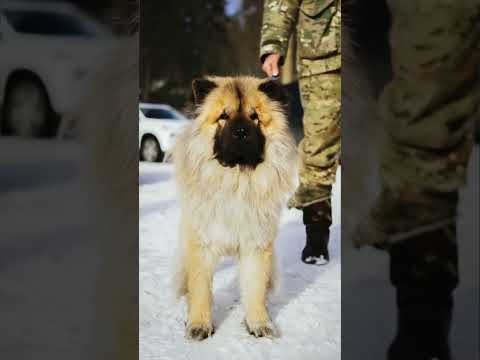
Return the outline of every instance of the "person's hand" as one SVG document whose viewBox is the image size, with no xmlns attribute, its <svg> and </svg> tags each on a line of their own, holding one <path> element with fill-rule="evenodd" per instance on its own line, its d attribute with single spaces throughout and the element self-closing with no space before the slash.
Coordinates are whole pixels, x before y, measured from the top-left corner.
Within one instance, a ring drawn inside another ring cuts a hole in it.
<svg viewBox="0 0 480 360">
<path fill-rule="evenodd" d="M 276 53 L 272 53 L 267 56 L 264 61 L 262 66 L 262 70 L 268 75 L 268 77 L 275 77 L 279 75 L 279 68 L 280 54 Z"/>
</svg>

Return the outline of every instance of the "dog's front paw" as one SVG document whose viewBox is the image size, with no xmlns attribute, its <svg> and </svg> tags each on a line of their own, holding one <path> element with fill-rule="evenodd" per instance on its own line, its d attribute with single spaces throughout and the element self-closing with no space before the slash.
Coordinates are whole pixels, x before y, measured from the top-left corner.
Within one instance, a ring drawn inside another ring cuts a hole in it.
<svg viewBox="0 0 480 360">
<path fill-rule="evenodd" d="M 245 324 L 248 332 L 252 335 L 256 337 L 261 337 L 274 338 L 278 337 L 278 333 L 275 327 L 270 321 L 260 322 L 250 322 L 247 320 L 245 320 Z"/>
<path fill-rule="evenodd" d="M 191 340 L 200 341 L 201 341 L 213 335 L 214 331 L 213 325 L 209 324 L 194 323 L 189 325 L 188 324 L 186 331 L 186 337 Z"/>
</svg>

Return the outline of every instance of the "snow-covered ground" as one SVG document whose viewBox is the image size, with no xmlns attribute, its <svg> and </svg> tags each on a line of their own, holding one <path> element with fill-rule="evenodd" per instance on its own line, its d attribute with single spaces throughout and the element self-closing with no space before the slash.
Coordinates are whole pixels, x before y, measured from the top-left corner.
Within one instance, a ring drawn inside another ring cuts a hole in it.
<svg viewBox="0 0 480 360">
<path fill-rule="evenodd" d="M 178 238 L 179 207 L 173 177 L 173 167 L 168 164 L 149 164 L 141 163 L 139 171 L 139 201 L 140 207 L 139 244 L 140 356 L 140 360 L 189 360 L 206 358 L 210 360 L 237 359 L 308 359 L 340 360 L 341 312 L 340 252 L 340 186 L 334 187 L 334 209 L 331 242 L 331 262 L 326 266 L 308 266 L 299 261 L 305 238 L 301 215 L 297 210 L 285 211 L 276 245 L 280 263 L 281 287 L 280 292 L 270 299 L 269 308 L 273 320 L 281 332 L 281 337 L 274 340 L 263 338 L 257 339 L 248 334 L 242 322 L 244 314 L 240 300 L 237 277 L 237 268 L 233 259 L 228 259 L 219 266 L 215 275 L 213 288 L 214 298 L 214 323 L 217 330 L 212 337 L 199 343 L 189 341 L 184 338 L 186 301 L 175 302 L 169 293 L 170 263 Z M 341 183 L 339 172 L 337 184 Z"/>
</svg>

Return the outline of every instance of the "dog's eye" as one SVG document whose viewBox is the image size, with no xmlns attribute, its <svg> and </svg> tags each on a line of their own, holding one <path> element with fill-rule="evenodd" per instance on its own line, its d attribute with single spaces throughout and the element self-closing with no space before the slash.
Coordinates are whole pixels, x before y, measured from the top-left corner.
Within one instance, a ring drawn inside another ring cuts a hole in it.
<svg viewBox="0 0 480 360">
<path fill-rule="evenodd" d="M 228 118 L 228 114 L 224 111 L 223 111 L 218 120 L 227 120 Z"/>
</svg>

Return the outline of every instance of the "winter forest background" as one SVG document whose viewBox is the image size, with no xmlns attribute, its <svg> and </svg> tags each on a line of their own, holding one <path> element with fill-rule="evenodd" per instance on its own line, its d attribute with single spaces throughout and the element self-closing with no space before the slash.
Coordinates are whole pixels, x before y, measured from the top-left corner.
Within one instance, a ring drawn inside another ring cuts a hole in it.
<svg viewBox="0 0 480 360">
<path fill-rule="evenodd" d="M 191 101 L 191 80 L 206 74 L 224 75 L 239 74 L 249 74 L 261 76 L 258 55 L 258 48 L 262 11 L 262 0 L 238 0 L 234 1 L 216 0 L 181 0 L 169 1 L 143 1 L 141 5 L 141 23 L 140 27 L 141 61 L 140 77 L 141 81 L 142 100 L 167 102 L 181 110 Z"/>
</svg>

